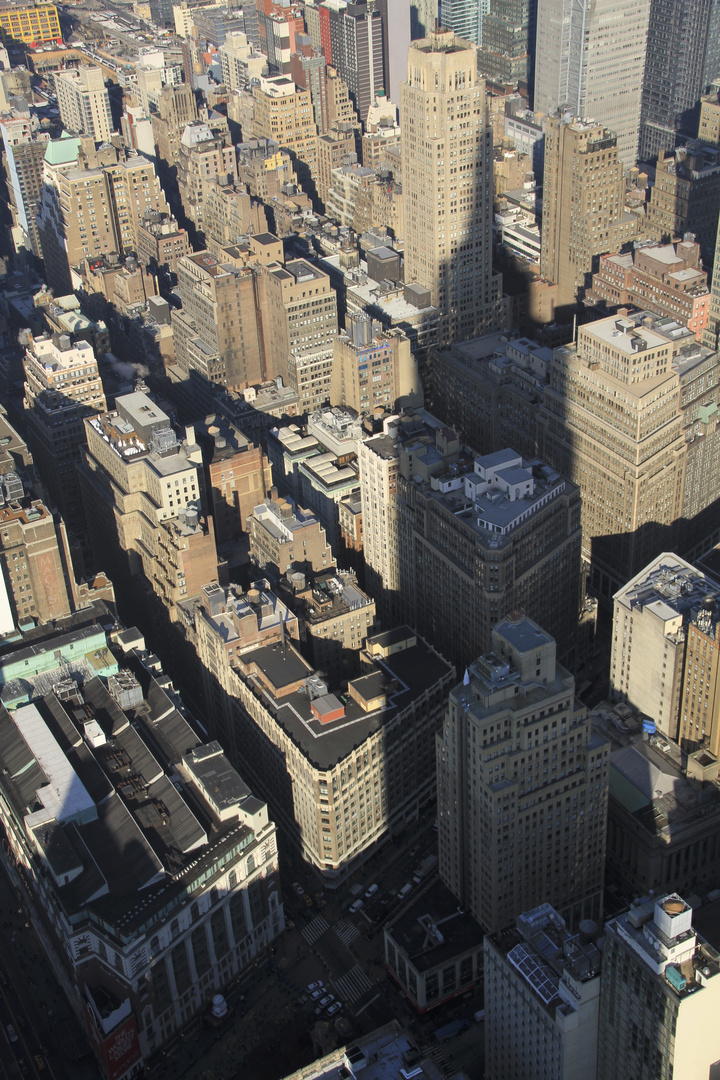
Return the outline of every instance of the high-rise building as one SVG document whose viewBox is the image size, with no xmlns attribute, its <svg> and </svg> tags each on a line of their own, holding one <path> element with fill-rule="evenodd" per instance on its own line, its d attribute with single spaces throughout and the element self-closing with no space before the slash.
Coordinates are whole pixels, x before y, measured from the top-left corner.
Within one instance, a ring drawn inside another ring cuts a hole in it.
<svg viewBox="0 0 720 1080">
<path fill-rule="evenodd" d="M 307 411 L 311 411 L 330 400 L 333 345 L 337 332 L 337 295 L 331 285 L 329 276 L 305 259 L 292 259 L 283 266 L 273 263 L 263 267 L 258 287 L 265 353 L 265 370 L 269 377 L 282 376 L 285 383 L 295 389 Z"/>
<path fill-rule="evenodd" d="M 253 275 L 249 268 L 232 265 L 205 251 L 184 256 L 178 263 L 178 290 L 182 299 L 182 308 L 172 310 L 172 317 L 177 365 L 183 378 L 189 378 L 192 370 L 200 372 L 209 382 L 239 391 L 263 378 Z"/>
<path fill-rule="evenodd" d="M 151 113 L 151 121 L 153 133 L 159 159 L 171 167 L 178 165 L 180 142 L 187 124 L 196 120 L 198 115 L 196 99 L 191 85 L 184 83 L 178 85 L 165 85 L 157 96 L 156 110 Z"/>
<path fill-rule="evenodd" d="M 310 90 L 297 87 L 293 81 L 286 76 L 278 76 L 273 78 L 261 78 L 253 93 L 255 104 L 252 125 L 252 134 L 255 139 L 273 139 L 284 150 L 288 151 L 294 158 L 293 162 L 302 186 L 316 179 L 316 146 L 317 132 Z"/>
<path fill-rule="evenodd" d="M 86 421 L 87 444 L 79 470 L 81 491 L 87 510 L 90 541 L 99 564 L 108 566 L 114 581 L 125 588 L 133 577 L 140 576 L 149 584 L 156 576 L 157 546 L 163 521 L 176 518 L 190 506 L 194 509 L 201 494 L 199 472 L 202 466 L 201 448 L 186 441 L 180 443 L 167 415 L 141 391 L 117 397 L 114 411 Z"/>
<path fill-rule="evenodd" d="M 716 666 L 713 662 L 715 648 L 692 648 L 687 644 L 691 625 L 706 622 L 708 631 L 714 627 L 714 603 L 720 592 L 720 584 L 673 553 L 664 552 L 655 559 L 614 595 L 610 690 L 612 699 L 631 705 L 652 719 L 660 733 L 678 741 L 684 681 L 693 691 L 687 702 L 688 714 L 683 725 L 686 736 L 697 728 L 697 736 L 710 736 L 713 714 Z M 694 658 L 696 651 L 703 659 L 701 680 L 684 677 L 686 666 L 690 674 L 695 668 L 694 661 L 686 665 L 686 656 Z"/>
<path fill-rule="evenodd" d="M 596 941 L 587 935 L 570 933 L 564 921 L 548 903 L 543 904 L 518 916 L 514 924 L 487 936 L 484 943 L 485 1017 L 485 1075 L 488 1080 L 596 1080 L 599 1007 L 602 953 Z"/>
<path fill-rule="evenodd" d="M 480 46 L 483 42 L 483 36 L 484 16 L 489 12 L 491 0 L 444 0 L 441 6 L 441 26 L 450 29 L 460 38 Z M 436 28 L 436 24 L 433 20 L 432 25 L 427 27 L 425 37 L 429 37 Z"/>
<path fill-rule="evenodd" d="M 480 73 L 490 81 L 516 89 L 521 85 L 533 92 L 534 86 L 535 20 L 536 6 L 531 0 L 490 0 L 487 11 L 482 15 L 482 42 L 478 52 L 478 65 Z"/>
<path fill-rule="evenodd" d="M 718 528 L 715 485 L 712 478 L 720 464 L 720 431 L 717 424 L 716 387 L 720 378 L 719 356 L 698 344 L 690 330 L 669 319 L 644 312 L 603 319 L 579 328 L 577 344 L 556 348 L 539 409 L 537 434 L 539 454 L 581 487 L 583 560 L 588 564 L 596 595 L 607 599 L 662 551 L 674 550 L 688 558 L 696 557 L 709 547 Z"/>
<path fill-rule="evenodd" d="M 58 106 L 62 122 L 66 130 L 76 133 L 90 136 L 97 142 L 109 141 L 113 130 L 109 96 L 105 83 L 103 70 L 98 67 L 82 67 L 58 72 L 55 79 Z"/>
<path fill-rule="evenodd" d="M 713 259 L 720 204 L 720 148 L 700 145 L 694 142 L 666 154 L 661 148 L 655 169 L 655 180 L 647 206 L 643 227 L 644 234 L 651 239 L 665 242 L 675 240 L 690 232 L 700 245 L 704 261 L 708 267 Z"/>
<path fill-rule="evenodd" d="M 624 190 L 623 169 L 616 136 L 602 124 L 565 117 L 547 119 L 545 141 L 542 226 L 540 272 L 544 277 L 558 285 L 557 305 L 565 314 L 565 321 L 569 321 L 578 295 L 589 282 L 594 256 L 618 249 L 638 234 L 639 218 L 624 211 Z"/>
<path fill-rule="evenodd" d="M 578 488 L 540 461 L 529 462 L 510 449 L 478 457 L 461 445 L 455 432 L 445 427 L 398 440 L 397 536 L 387 536 L 387 543 L 397 543 L 399 568 L 399 600 L 403 613 L 457 665 L 466 664 L 490 647 L 492 626 L 507 613 L 519 610 L 544 623 L 557 641 L 561 657 L 573 656 L 579 607 L 580 531 L 580 498 Z"/>
<path fill-rule="evenodd" d="M 348 315 L 346 331 L 338 336 L 334 343 L 331 391 L 331 404 L 348 406 L 359 413 L 373 412 L 376 408 L 388 409 L 407 406 L 418 407 L 422 405 L 422 393 L 416 359 L 411 352 L 409 339 L 396 329 L 383 333 L 368 314 Z"/>
<path fill-rule="evenodd" d="M 252 561 L 260 570 L 267 570 L 276 577 L 296 570 L 302 573 L 317 573 L 335 566 L 334 554 L 327 541 L 325 530 L 314 515 L 296 505 L 289 499 L 279 497 L 273 488 L 269 496 L 254 507 L 253 513 L 245 520 L 250 539 L 250 553 Z"/>
<path fill-rule="evenodd" d="M 0 31 L 5 42 L 12 43 L 22 43 L 26 45 L 37 45 L 49 42 L 62 43 L 62 35 L 57 8 L 55 4 L 40 0 L 24 4 L 21 0 L 5 0 L 0 7 Z"/>
<path fill-rule="evenodd" d="M 153 163 L 142 155 L 133 154 L 118 162 L 116 150 L 109 148 L 110 161 L 97 167 L 80 167 L 85 163 L 79 155 L 79 139 L 62 138 L 48 143 L 44 164 L 43 184 L 37 217 L 37 226 L 43 252 L 48 283 L 58 296 L 73 292 L 71 269 L 79 266 L 87 258 L 138 253 L 140 223 L 148 212 L 168 213 L 168 206 Z"/>
<path fill-rule="evenodd" d="M 657 897 L 651 896 L 605 924 L 601 984 L 597 1079 L 616 1080 L 620 1061 L 626 1076 L 653 1076 L 660 1080 L 689 1080 L 712 1075 L 719 1056 L 713 1032 L 720 996 L 720 966 L 718 954 L 693 928 L 693 909 L 675 892 Z"/>
<path fill-rule="evenodd" d="M 233 183 L 237 175 L 236 154 L 225 125 L 225 132 L 213 131 L 207 122 L 199 120 L 187 125 L 181 137 L 178 152 L 177 175 L 178 188 L 185 215 L 201 230 L 203 225 L 205 186 L 207 181 L 216 178 L 223 184 Z"/>
<path fill-rule="evenodd" d="M 186 629 L 202 672 L 204 692 L 213 703 L 211 728 L 226 744 L 230 760 L 243 761 L 256 786 L 272 795 L 273 812 L 283 824 L 286 837 L 329 887 L 336 887 L 377 850 L 378 842 L 432 801 L 436 787 L 431 738 L 439 728 L 448 689 L 454 678 L 454 668 L 406 626 L 368 638 L 360 659 L 366 674 L 351 680 L 342 691 L 313 671 L 289 639 L 297 636 L 297 621 L 261 580 L 243 594 L 208 585 L 199 604 L 187 605 Z"/>
<path fill-rule="evenodd" d="M 28 430 L 28 441 L 38 468 L 52 498 L 76 540 L 84 541 L 86 528 L 78 481 L 77 468 L 85 441 L 83 418 L 105 412 L 107 405 L 93 348 L 87 341 L 79 340 L 73 345 L 67 335 L 30 339 L 24 358 L 25 380 L 25 417 Z"/>
<path fill-rule="evenodd" d="M 440 340 L 463 339 L 503 325 L 505 316 L 500 277 L 492 273 L 492 134 L 488 121 L 484 81 L 478 78 L 476 48 L 445 29 L 411 45 L 408 55 L 408 78 L 401 88 L 402 169 L 405 210 L 405 282 L 418 284 L 430 292 L 431 302 L 440 312 Z"/>
<path fill-rule="evenodd" d="M 639 0 L 630 8 L 621 0 L 538 0 L 537 17 L 534 108 L 550 116 L 566 110 L 580 119 L 589 118 L 613 131 L 617 137 L 618 159 L 623 169 L 630 169 L 636 163 L 640 128 L 641 102 L 651 0 Z"/>
<path fill-rule="evenodd" d="M 602 910 L 609 747 L 593 730 L 586 709 L 575 697 L 575 678 L 556 662 L 556 642 L 530 619 L 520 617 L 499 622 L 492 632 L 492 649 L 469 666 L 464 681 L 451 692 L 443 728 L 436 738 L 438 783 L 438 845 L 440 878 L 487 932 L 495 932 L 541 901 L 552 904 L 575 929 L 583 918 L 598 918 Z"/>
<path fill-rule="evenodd" d="M 713 63 L 708 54 L 717 53 L 717 46 L 711 39 L 713 23 L 717 21 L 720 4 L 715 0 L 651 0 L 642 96 L 639 161 L 652 161 L 663 151 L 673 151 L 677 134 L 694 135 L 697 128 L 697 102 L 707 86 L 705 79 L 706 56 Z M 710 71 L 710 79 L 715 78 L 717 73 Z"/>
<path fill-rule="evenodd" d="M 248 530 L 246 523 L 254 508 L 266 497 L 272 486 L 272 473 L 269 461 L 262 449 L 249 440 L 236 426 L 217 412 L 194 424 L 195 434 L 202 448 L 206 490 L 213 518 L 216 541 L 218 545 L 237 539 Z"/>
<path fill-rule="evenodd" d="M 267 66 L 267 58 L 264 54 L 257 52 L 249 41 L 245 33 L 238 31 L 234 31 L 226 34 L 224 42 L 219 50 L 223 82 L 229 91 L 242 90 L 248 89 L 253 80 L 269 74 Z"/>
<path fill-rule="evenodd" d="M 325 206 L 332 183 L 332 172 L 343 164 L 343 159 L 352 160 L 356 152 L 356 128 L 354 124 L 346 123 L 334 123 L 325 133 L 318 136 L 317 141 L 317 192 L 320 200 Z"/>
<path fill-rule="evenodd" d="M 411 40 L 411 8 L 413 0 L 377 0 L 377 5 L 382 17 L 383 31 L 383 63 L 385 76 L 383 86 L 385 94 L 396 102 L 400 100 L 400 84 L 405 80 L 407 72 L 406 58 Z"/>
<path fill-rule="evenodd" d="M 24 247 L 38 256 L 42 255 L 35 214 L 42 187 L 43 165 L 48 140 L 37 131 L 38 124 L 29 117 L 19 116 L 14 118 L 4 118 L 0 123 L 3 146 L 3 163 L 13 219 L 13 226 L 17 233 L 14 237 L 15 248 Z"/>
</svg>

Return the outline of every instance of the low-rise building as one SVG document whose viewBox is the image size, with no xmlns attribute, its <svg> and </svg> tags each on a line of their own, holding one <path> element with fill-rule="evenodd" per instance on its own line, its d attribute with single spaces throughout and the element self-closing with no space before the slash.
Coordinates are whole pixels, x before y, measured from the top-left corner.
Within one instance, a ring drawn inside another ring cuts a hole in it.
<svg viewBox="0 0 720 1080">
<path fill-rule="evenodd" d="M 64 648 L 64 635 L 51 638 L 51 663 L 28 702 L 0 708 L 0 818 L 13 859 L 21 869 L 54 943 L 69 968 L 91 1039 L 106 1078 L 117 1077 L 117 1061 L 123 1062 L 123 1076 L 131 1076 L 194 1016 L 209 1009 L 215 995 L 255 961 L 284 929 L 275 829 L 266 809 L 231 765 L 217 742 L 203 742 L 177 695 L 163 688 L 134 653 L 131 669 L 118 667 L 101 627 L 89 627 L 74 634 L 75 670 L 71 679 L 58 658 Z M 80 632 L 90 648 L 89 630 L 98 640 L 83 669 L 77 663 Z"/>
<path fill-rule="evenodd" d="M 691 239 L 673 244 L 664 244 L 645 241 L 635 242 L 632 253 L 616 253 L 600 256 L 598 271 L 593 275 L 591 288 L 585 294 L 585 304 L 601 305 L 610 311 L 624 305 L 631 304 L 675 320 L 693 331 L 697 341 L 701 340 L 709 318 L 710 296 L 706 272 L 701 269 L 700 246 Z"/>
<path fill-rule="evenodd" d="M 386 926 L 384 932 L 384 950 L 386 967 L 416 1010 L 422 1014 L 458 996 L 468 993 L 482 977 L 483 965 L 482 931 L 473 917 L 458 908 L 457 900 L 440 881 L 436 880 L 423 888 L 412 904 Z"/>
</svg>

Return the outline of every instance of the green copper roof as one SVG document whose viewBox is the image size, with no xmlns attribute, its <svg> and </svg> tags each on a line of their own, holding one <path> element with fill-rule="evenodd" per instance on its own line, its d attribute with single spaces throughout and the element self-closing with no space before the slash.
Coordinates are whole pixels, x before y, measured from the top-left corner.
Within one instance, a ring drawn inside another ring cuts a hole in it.
<svg viewBox="0 0 720 1080">
<path fill-rule="evenodd" d="M 64 132 L 59 139 L 51 140 L 48 144 L 44 160 L 52 165 L 67 164 L 77 160 L 81 142 L 80 138 L 72 136 L 67 132 Z"/>
</svg>

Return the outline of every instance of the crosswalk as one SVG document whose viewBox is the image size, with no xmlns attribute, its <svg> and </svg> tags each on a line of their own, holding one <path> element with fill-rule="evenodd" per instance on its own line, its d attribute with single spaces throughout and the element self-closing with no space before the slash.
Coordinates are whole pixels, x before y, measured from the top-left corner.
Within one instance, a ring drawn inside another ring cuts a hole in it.
<svg viewBox="0 0 720 1080">
<path fill-rule="evenodd" d="M 441 1070 L 445 1077 L 449 1076 L 452 1070 L 449 1060 L 445 1055 L 441 1047 L 434 1044 L 423 1044 L 420 1048 L 420 1052 L 421 1058 L 431 1058 Z"/>
<path fill-rule="evenodd" d="M 330 927 L 328 922 L 322 915 L 318 915 L 307 925 L 301 929 L 301 935 L 310 946 L 323 935 Z"/>
<path fill-rule="evenodd" d="M 341 919 L 334 927 L 335 933 L 344 945 L 349 946 L 359 935 L 359 931 L 356 925 L 347 919 Z"/>
<path fill-rule="evenodd" d="M 352 1004 L 373 987 L 371 980 L 357 963 L 350 970 L 343 975 L 333 980 L 336 989 L 341 1000 L 348 1004 Z"/>
</svg>

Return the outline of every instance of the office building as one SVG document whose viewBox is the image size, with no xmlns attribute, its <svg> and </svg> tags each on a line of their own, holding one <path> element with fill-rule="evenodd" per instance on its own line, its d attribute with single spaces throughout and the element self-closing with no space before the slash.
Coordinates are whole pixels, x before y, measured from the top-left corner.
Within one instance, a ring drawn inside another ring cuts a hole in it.
<svg viewBox="0 0 720 1080">
<path fill-rule="evenodd" d="M 187 233 L 170 214 L 157 211 L 152 211 L 145 214 L 138 223 L 137 232 L 137 258 L 156 275 L 162 278 L 167 275 L 176 284 L 179 259 L 191 252 Z"/>
<path fill-rule="evenodd" d="M 610 675 L 610 692 L 612 700 L 625 702 L 652 719 L 661 733 L 676 741 L 692 742 L 691 751 L 706 744 L 717 755 L 719 734 L 714 716 L 716 667 L 715 608 L 720 596 L 720 584 L 678 556 L 665 552 L 656 558 L 614 595 L 613 630 Z M 701 641 L 704 623 L 706 638 Z"/>
<path fill-rule="evenodd" d="M 624 211 L 624 191 L 623 168 L 615 135 L 601 124 L 564 117 L 547 119 L 545 134 L 542 230 L 540 261 L 540 274 L 558 285 L 557 306 L 565 315 L 565 321 L 570 321 L 577 297 L 589 283 L 594 257 L 608 251 L 617 251 L 639 233 L 639 218 Z"/>
<path fill-rule="evenodd" d="M 646 312 L 603 319 L 579 328 L 577 344 L 556 348 L 538 413 L 538 453 L 581 488 L 583 560 L 590 569 L 591 583 L 597 597 L 608 599 L 663 550 L 674 550 L 685 557 L 694 558 L 709 547 L 717 530 L 713 477 L 719 448 L 714 395 L 720 374 L 717 355 L 697 343 L 691 331 L 675 322 Z"/>
<path fill-rule="evenodd" d="M 67 131 L 90 136 L 97 142 L 109 141 L 113 130 L 109 96 L 105 83 L 103 71 L 100 67 L 82 67 L 57 73 L 55 81 L 58 105 L 62 122 Z"/>
<path fill-rule="evenodd" d="M 712 64 L 709 54 L 717 53 L 717 45 L 710 40 L 718 17 L 718 0 L 705 0 L 701 4 L 691 0 L 651 0 L 642 96 L 640 141 L 638 156 L 640 161 L 653 161 L 664 151 L 673 151 L 679 134 L 695 135 L 697 128 L 697 104 L 708 83 L 705 74 L 705 58 Z M 718 74 L 709 71 L 710 81 Z"/>
<path fill-rule="evenodd" d="M 169 214 L 168 206 L 153 164 L 148 158 L 133 153 L 126 160 L 117 160 L 117 150 L 107 147 L 107 162 L 83 168 L 79 158 L 80 140 L 65 137 L 48 143 L 44 164 L 43 183 L 37 217 L 37 228 L 42 247 L 48 284 L 58 296 L 73 292 L 72 271 L 86 260 L 111 255 L 133 255 L 137 253 L 141 222 L 148 213 Z"/>
<path fill-rule="evenodd" d="M 19 116 L 0 120 L 3 146 L 3 162 L 13 221 L 13 239 L 16 251 L 22 247 L 41 257 L 41 251 L 35 214 L 42 187 L 43 163 L 47 146 L 47 139 L 41 136 L 32 120 L 28 117 Z"/>
<path fill-rule="evenodd" d="M 22 43 L 26 45 L 38 45 L 48 42 L 62 43 L 62 36 L 57 7 L 53 4 L 38 0 L 33 3 L 24 3 L 19 0 L 5 0 L 0 7 L 0 31 L 5 42 L 10 43 Z"/>
<path fill-rule="evenodd" d="M 264 267 L 258 284 L 259 308 L 261 314 L 265 355 L 265 371 L 269 377 L 282 376 L 285 383 L 297 392 L 305 411 L 312 411 L 330 400 L 333 345 L 337 332 L 337 297 L 327 274 L 305 259 L 292 259 L 282 266 L 274 262 Z"/>
<path fill-rule="evenodd" d="M 179 193 L 185 215 L 201 230 L 204 224 L 206 183 L 215 177 L 223 184 L 230 184 L 237 178 L 237 171 L 234 148 L 231 143 L 227 131 L 213 131 L 207 122 L 199 120 L 187 125 L 180 140 L 178 153 L 177 178 Z"/>
<path fill-rule="evenodd" d="M 408 56 L 408 78 L 401 88 L 402 167 L 405 210 L 405 281 L 426 289 L 440 316 L 439 340 L 464 339 L 503 325 L 504 315 L 500 278 L 492 273 L 491 237 L 492 217 L 492 136 L 488 121 L 484 81 L 477 77 L 476 49 L 451 31 L 439 31 L 411 44 Z"/>
<path fill-rule="evenodd" d="M 67 335 L 30 339 L 24 358 L 25 384 L 24 404 L 29 444 L 41 475 L 50 495 L 75 539 L 83 543 L 87 553 L 85 517 L 78 484 L 77 467 L 85 441 L 84 418 L 105 412 L 107 405 L 96 358 L 92 347 L 87 341 L 79 340 L 73 345 Z"/>
<path fill-rule="evenodd" d="M 608 310 L 629 304 L 640 308 L 648 307 L 657 314 L 666 316 L 689 328 L 699 342 L 703 339 L 710 312 L 710 292 L 707 281 L 707 274 L 701 267 L 700 245 L 688 238 L 676 244 L 662 244 L 652 241 L 636 242 L 632 251 L 624 254 L 619 252 L 600 256 L 598 271 L 593 274 L 591 288 L 585 292 L 585 302 Z"/>
<path fill-rule="evenodd" d="M 377 547 L 395 547 L 397 560 L 396 601 L 407 620 L 412 618 L 454 663 L 465 664 L 490 647 L 492 626 L 509 612 L 521 609 L 534 619 L 543 619 L 557 641 L 561 656 L 573 655 L 579 607 L 580 529 L 580 499 L 578 487 L 538 460 L 529 461 L 510 449 L 479 457 L 461 444 L 455 432 L 431 418 L 432 423 L 399 425 L 393 430 L 394 446 L 385 434 L 368 440 L 361 447 L 361 486 L 365 532 L 365 554 L 371 593 L 376 579 L 375 558 Z M 377 451 L 397 457 L 396 489 L 386 513 L 394 518 L 394 529 L 371 539 L 374 492 L 366 482 L 365 467 L 369 454 Z"/>
<path fill-rule="evenodd" d="M 440 725 L 446 695 L 455 670 L 407 627 L 369 638 L 361 659 L 363 675 L 349 682 L 342 698 L 302 658 L 288 638 L 286 608 L 267 590 L 256 586 L 235 598 L 214 586 L 206 590 L 200 604 L 186 605 L 186 628 L 202 667 L 204 692 L 213 704 L 211 726 L 226 743 L 230 760 L 242 761 L 258 790 L 266 789 L 288 840 L 314 868 L 327 887 L 335 887 L 377 850 L 377 844 L 434 798 L 435 780 L 431 738 Z"/>
<path fill-rule="evenodd" d="M 226 43 L 228 36 L 245 30 L 244 16 L 244 8 L 234 8 L 217 4 L 210 4 L 205 6 L 196 7 L 193 11 L 193 26 L 198 40 L 220 48 Z"/>
<path fill-rule="evenodd" d="M 107 566 L 115 583 L 124 587 L 132 584 L 132 577 L 152 583 L 156 573 L 156 547 L 162 521 L 175 518 L 191 504 L 195 507 L 200 496 L 201 449 L 193 442 L 179 441 L 167 415 L 140 391 L 117 397 L 113 411 L 85 422 L 87 443 L 79 469 L 81 490 L 86 509 L 89 537 L 98 564 Z"/>
<path fill-rule="evenodd" d="M 300 182 L 303 186 L 316 181 L 316 146 L 317 134 L 310 91 L 298 87 L 286 75 L 269 78 L 262 78 L 253 90 L 254 106 L 252 125 L 252 137 L 258 140 L 265 139 L 275 141 L 281 149 L 290 153 Z"/>
<path fill-rule="evenodd" d="M 451 30 L 460 38 L 479 46 L 483 44 L 483 34 L 484 16 L 489 12 L 491 0 L 445 0 L 440 13 L 442 22 L 438 24 L 438 12 L 440 5 L 434 5 L 434 11 L 429 11 L 430 19 L 425 15 L 423 23 L 431 22 L 426 28 L 425 37 L 429 37 L 440 25 Z"/>
<path fill-rule="evenodd" d="M 665 735 L 652 730 L 653 722 L 622 702 L 613 708 L 602 702 L 592 713 L 593 728 L 599 737 L 610 743 L 610 758 L 606 866 L 606 884 L 618 895 L 633 897 L 662 892 L 675 887 L 688 895 L 705 894 L 713 889 L 720 878 L 720 792 L 717 757 L 705 748 L 690 752 Z"/>
<path fill-rule="evenodd" d="M 384 33 L 389 27 L 383 24 L 381 5 L 377 7 L 363 1 L 347 4 L 342 13 L 342 49 L 339 55 L 333 54 L 331 62 L 347 85 L 350 98 L 360 119 L 364 123 L 368 110 L 374 101 L 378 91 L 388 88 L 384 62 Z M 409 42 L 409 25 L 408 32 L 393 39 L 393 51 L 397 48 L 397 64 L 401 63 Z M 390 6 L 393 10 L 393 19 L 398 16 L 393 9 L 407 7 L 407 0 L 395 0 Z M 398 84 L 401 77 L 399 71 L 396 76 Z"/>
<path fill-rule="evenodd" d="M 202 448 L 206 490 L 214 524 L 215 537 L 218 545 L 237 540 L 247 529 L 247 521 L 253 510 L 265 497 L 272 486 L 272 473 L 270 463 L 262 449 L 245 436 L 239 428 L 220 413 L 206 415 L 204 420 L 194 422 L 195 436 Z"/>
<path fill-rule="evenodd" d="M 150 117 L 154 139 L 157 149 L 158 158 L 170 167 L 177 166 L 179 160 L 180 142 L 187 125 L 195 121 L 198 117 L 196 100 L 192 87 L 188 82 L 178 85 L 165 85 L 158 94 L 156 106 Z"/>
<path fill-rule="evenodd" d="M 486 937 L 484 945 L 485 1001 L 485 1075 L 490 1080 L 596 1080 L 602 953 L 597 942 L 598 930 L 594 928 L 596 940 L 586 933 L 573 934 L 550 904 L 545 903 L 518 916 L 514 923 Z"/>
<path fill-rule="evenodd" d="M 269 74 L 267 66 L 267 58 L 264 54 L 257 52 L 249 41 L 245 33 L 234 31 L 226 34 L 224 42 L 219 50 L 223 82 L 229 91 L 248 90 L 252 81 Z"/>
<path fill-rule="evenodd" d="M 487 932 L 495 932 L 540 902 L 552 904 L 574 928 L 585 918 L 598 918 L 602 912 L 609 746 L 593 732 L 586 708 L 574 697 L 575 679 L 556 662 L 556 642 L 528 618 L 520 617 L 499 622 L 492 632 L 492 649 L 469 666 L 464 681 L 451 692 L 442 731 L 437 735 L 438 812 L 438 845 L 440 878 Z"/>
<path fill-rule="evenodd" d="M 370 107 L 364 127 L 362 142 L 362 161 L 365 166 L 374 170 L 381 169 L 397 169 L 401 158 L 401 131 L 398 119 L 398 110 L 395 102 L 400 98 L 392 99 L 383 94 L 377 97 L 375 103 Z"/>
<path fill-rule="evenodd" d="M 617 160 L 625 171 L 636 164 L 640 129 L 642 92 L 651 0 L 639 0 L 630 8 L 615 0 L 537 0 L 534 109 L 549 116 L 566 111 L 581 119 L 591 118 L 599 125 L 609 128 L 617 137 Z"/>
<path fill-rule="evenodd" d="M 189 378 L 192 371 L 198 371 L 210 382 L 230 389 L 241 390 L 263 378 L 252 272 L 249 268 L 236 266 L 222 261 L 207 251 L 184 256 L 178 263 L 178 290 L 183 302 L 181 310 L 172 310 L 172 322 L 178 373 L 183 380 Z"/>
<path fill-rule="evenodd" d="M 705 264 L 709 266 L 713 258 L 720 204 L 720 149 L 693 143 L 668 152 L 660 151 L 655 171 L 655 180 L 647 206 L 643 232 L 650 239 L 663 242 L 672 241 L 691 232 L 699 244 Z"/>
<path fill-rule="evenodd" d="M 254 507 L 253 512 L 246 520 L 246 526 L 250 539 L 250 555 L 253 562 L 259 569 L 270 573 L 276 578 L 293 571 L 309 574 L 318 572 L 335 566 L 335 561 L 324 530 L 315 516 L 286 498 L 279 497 L 275 489 L 271 489 L 270 496 Z"/>
<path fill-rule="evenodd" d="M 478 71 L 491 82 L 516 89 L 520 86 L 526 87 L 532 95 L 534 88 L 535 20 L 535 5 L 527 0 L 490 0 L 482 17 L 482 39 L 478 52 Z"/>
<path fill-rule="evenodd" d="M 411 352 L 409 339 L 396 329 L 384 333 L 369 315 L 351 315 L 346 318 L 347 329 L 335 339 L 333 350 L 334 361 L 332 370 L 331 401 L 333 405 L 344 405 L 360 413 L 371 412 L 378 407 L 385 409 L 405 407 L 418 407 L 422 405 L 422 393 L 416 359 Z"/>
<path fill-rule="evenodd" d="M 323 205 L 327 204 L 328 195 L 332 182 L 334 170 L 340 168 L 344 160 L 348 161 L 354 159 L 356 151 L 356 126 L 350 123 L 339 124 L 335 123 L 323 134 L 319 135 L 317 141 L 317 190 L 318 196 Z M 334 215 L 332 220 L 338 220 Z"/>
<path fill-rule="evenodd" d="M 720 145 L 720 96 L 717 89 L 711 88 L 707 94 L 702 94 L 700 98 L 700 111 L 697 135 L 698 141 L 714 147 Z"/>
<path fill-rule="evenodd" d="M 716 1042 L 712 1034 L 720 991 L 720 956 L 692 927 L 692 908 L 675 891 L 663 896 L 646 898 L 622 915 L 605 924 L 600 1006 L 597 1080 L 613 1080 L 621 1062 L 629 1075 L 653 1074 L 660 1080 L 689 1080 L 711 1074 L 718 1059 Z"/>
<path fill-rule="evenodd" d="M 123 1076 L 133 1075 L 195 1016 L 210 1012 L 213 997 L 256 961 L 284 929 L 275 826 L 264 803 L 254 795 L 229 762 L 217 742 L 203 743 L 181 701 L 144 668 L 136 652 L 129 658 L 134 670 L 119 666 L 100 625 L 54 636 L 45 672 L 26 684 L 26 699 L 0 711 L 0 816 L 15 863 L 21 868 L 54 947 L 63 958 L 83 1004 L 90 1043 L 108 1077 L 117 1076 L 117 1062 L 124 1064 Z M 17 649 L 19 663 L 39 647 Z"/>
</svg>

